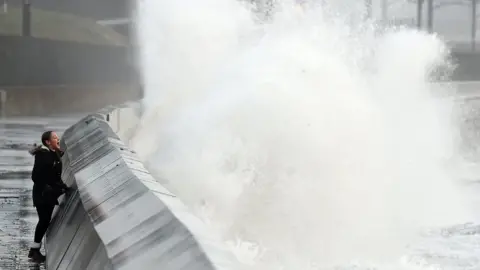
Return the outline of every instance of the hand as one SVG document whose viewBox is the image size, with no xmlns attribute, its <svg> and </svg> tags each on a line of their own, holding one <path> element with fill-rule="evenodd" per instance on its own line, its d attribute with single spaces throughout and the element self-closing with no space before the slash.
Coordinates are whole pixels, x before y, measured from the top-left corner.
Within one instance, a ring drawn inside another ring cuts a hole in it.
<svg viewBox="0 0 480 270">
<path fill-rule="evenodd" d="M 65 194 L 70 194 L 72 190 L 73 189 L 67 186 L 66 185 L 63 189 L 62 187 L 62 192 Z"/>
</svg>

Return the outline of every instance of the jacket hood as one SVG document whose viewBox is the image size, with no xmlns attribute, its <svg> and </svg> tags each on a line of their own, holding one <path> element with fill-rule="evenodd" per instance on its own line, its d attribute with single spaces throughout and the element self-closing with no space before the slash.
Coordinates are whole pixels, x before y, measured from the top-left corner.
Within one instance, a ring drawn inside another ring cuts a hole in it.
<svg viewBox="0 0 480 270">
<path fill-rule="evenodd" d="M 27 151 L 33 156 L 34 156 L 38 153 L 42 151 L 49 151 L 49 149 L 43 145 L 33 144 L 32 148 L 31 148 Z"/>
</svg>

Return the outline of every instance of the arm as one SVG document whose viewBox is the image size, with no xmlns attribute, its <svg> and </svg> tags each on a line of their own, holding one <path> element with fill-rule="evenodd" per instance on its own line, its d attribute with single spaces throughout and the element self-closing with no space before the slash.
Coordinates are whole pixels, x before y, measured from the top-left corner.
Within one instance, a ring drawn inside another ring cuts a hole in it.
<svg viewBox="0 0 480 270">
<path fill-rule="evenodd" d="M 61 157 L 63 154 L 63 152 L 57 152 L 55 158 L 55 163 L 53 164 L 52 171 L 52 175 L 51 179 L 52 183 L 51 184 L 62 191 L 62 193 L 67 191 L 69 189 L 68 187 L 63 181 L 61 177 L 62 172 L 62 168 Z"/>
<path fill-rule="evenodd" d="M 58 180 L 53 183 L 53 185 L 59 188 L 62 192 L 63 193 L 69 190 L 69 187 L 63 182 L 61 178 L 58 179 Z"/>
</svg>

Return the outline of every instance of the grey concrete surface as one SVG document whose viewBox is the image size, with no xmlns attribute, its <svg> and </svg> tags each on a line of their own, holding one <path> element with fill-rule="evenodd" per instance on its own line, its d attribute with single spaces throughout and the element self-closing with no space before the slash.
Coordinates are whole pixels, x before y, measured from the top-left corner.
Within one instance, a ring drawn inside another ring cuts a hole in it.
<svg viewBox="0 0 480 270">
<path fill-rule="evenodd" d="M 32 182 L 30 178 L 30 174 L 33 163 L 33 158 L 27 151 L 28 147 L 34 142 L 38 143 L 41 133 L 48 129 L 53 129 L 58 130 L 60 134 L 70 125 L 74 122 L 74 118 L 51 118 L 47 119 L 35 118 L 18 118 L 14 119 L 0 119 L 0 270 L 44 269 L 44 266 L 29 263 L 27 257 L 29 246 L 33 238 L 33 234 L 37 219 L 36 213 L 32 203 L 31 196 Z"/>
</svg>

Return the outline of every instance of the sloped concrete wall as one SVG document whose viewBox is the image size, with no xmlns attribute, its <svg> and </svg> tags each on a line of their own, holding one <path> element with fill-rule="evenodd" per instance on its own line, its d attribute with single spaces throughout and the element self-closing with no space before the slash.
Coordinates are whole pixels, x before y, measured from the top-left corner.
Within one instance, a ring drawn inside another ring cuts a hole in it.
<svg viewBox="0 0 480 270">
<path fill-rule="evenodd" d="M 110 104 L 118 104 L 142 98 L 142 92 L 139 86 L 131 84 L 105 84 L 101 85 L 65 85 L 49 86 L 27 87 L 0 87 L 0 106 L 2 117 L 25 116 L 47 116 L 56 114 L 58 115 L 67 113 L 89 112 L 96 111 Z"/>
<path fill-rule="evenodd" d="M 132 137 L 141 118 L 142 110 L 141 104 L 138 102 L 130 102 L 114 108 L 106 108 L 98 112 L 105 115 L 106 115 L 106 120 L 109 124 L 112 129 L 126 145 L 129 145 L 129 141 Z"/>
<path fill-rule="evenodd" d="M 164 270 L 189 269 L 239 269 L 232 254 L 213 235 L 201 221 L 190 213 L 186 206 L 173 194 L 155 181 L 139 160 L 136 154 L 127 147 L 116 132 L 127 138 L 133 127 L 139 110 L 129 105 L 122 108 L 107 108 L 95 114 L 89 115 L 65 131 L 61 143 L 66 152 L 63 158 L 64 170 L 62 175 L 65 182 L 76 190 L 63 200 L 47 234 L 46 248 L 47 254 L 47 269 L 132 269 L 139 270 L 160 269 Z"/>
</svg>

